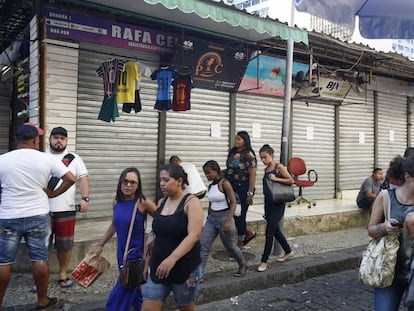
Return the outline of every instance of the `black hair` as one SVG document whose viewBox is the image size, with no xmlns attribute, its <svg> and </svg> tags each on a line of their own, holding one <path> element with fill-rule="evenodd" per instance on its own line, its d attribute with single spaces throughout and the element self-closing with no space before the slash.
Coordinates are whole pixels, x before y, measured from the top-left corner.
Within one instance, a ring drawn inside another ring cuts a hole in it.
<svg viewBox="0 0 414 311">
<path fill-rule="evenodd" d="M 275 154 L 274 153 L 274 149 L 270 146 L 271 145 L 265 144 L 260 148 L 259 153 L 265 152 L 271 155 Z"/>
<path fill-rule="evenodd" d="M 181 178 L 183 180 L 182 185 L 182 189 L 185 189 L 185 185 L 189 185 L 188 179 L 188 175 L 180 165 L 174 163 L 170 163 L 161 167 L 160 172 L 165 170 L 166 171 L 169 173 L 170 177 L 171 177 L 177 180 Z"/>
<path fill-rule="evenodd" d="M 219 165 L 217 161 L 213 160 L 208 160 L 203 166 L 203 170 L 207 169 L 205 168 L 210 168 L 212 170 L 216 172 L 220 175 L 221 175 L 221 170 Z"/>
<path fill-rule="evenodd" d="M 405 173 L 407 173 L 412 177 L 414 177 L 414 154 L 413 154 L 406 157 L 402 157 L 398 155 L 390 162 L 389 167 L 387 171 L 387 177 L 395 179 L 399 181 L 401 185 L 405 183 Z"/>
<path fill-rule="evenodd" d="M 378 171 L 382 171 L 382 168 L 376 167 L 375 167 L 372 172 L 372 174 L 374 174 L 378 172 Z"/>
<path fill-rule="evenodd" d="M 140 173 L 138 169 L 134 167 L 131 167 L 124 169 L 120 175 L 118 182 L 115 200 L 119 202 L 121 201 L 125 201 L 125 198 L 121 190 L 121 188 L 122 184 L 128 173 L 132 172 L 136 174 L 138 178 L 138 183 L 137 188 L 134 195 L 135 196 L 135 200 L 136 202 L 139 198 L 141 200 L 146 198 L 142 191 L 142 186 L 141 177 Z"/>
<path fill-rule="evenodd" d="M 404 156 L 405 157 L 407 157 L 411 155 L 414 155 L 414 147 L 408 147 L 405 149 Z"/>
<path fill-rule="evenodd" d="M 176 155 L 172 155 L 169 159 L 169 163 L 175 163 L 175 161 L 181 162 L 181 159 Z"/>
<path fill-rule="evenodd" d="M 256 157 L 256 155 L 254 151 L 251 146 L 251 143 L 249 134 L 245 131 L 240 131 L 238 132 L 237 132 L 236 136 L 240 136 L 243 140 L 245 144 L 245 149 L 246 149 L 252 152 L 255 157 Z M 238 148 L 234 147 L 232 148 L 231 148 L 230 152 L 233 152 Z"/>
</svg>

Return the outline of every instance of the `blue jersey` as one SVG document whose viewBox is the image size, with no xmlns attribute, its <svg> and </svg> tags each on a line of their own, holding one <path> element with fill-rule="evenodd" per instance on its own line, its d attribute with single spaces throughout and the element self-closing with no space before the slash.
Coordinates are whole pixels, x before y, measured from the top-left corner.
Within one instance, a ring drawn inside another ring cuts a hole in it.
<svg viewBox="0 0 414 311">
<path fill-rule="evenodd" d="M 171 85 L 173 80 L 178 77 L 178 73 L 174 70 L 168 67 L 166 68 L 161 68 L 156 70 L 151 76 L 151 80 L 157 80 L 158 85 L 158 89 L 157 100 L 154 109 L 161 111 L 171 110 L 172 106 L 170 92 Z"/>
</svg>

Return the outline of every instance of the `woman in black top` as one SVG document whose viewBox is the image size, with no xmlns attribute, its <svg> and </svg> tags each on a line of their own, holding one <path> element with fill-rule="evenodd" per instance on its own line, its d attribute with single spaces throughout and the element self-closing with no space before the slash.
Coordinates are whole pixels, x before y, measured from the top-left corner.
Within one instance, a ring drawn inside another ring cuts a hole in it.
<svg viewBox="0 0 414 311">
<path fill-rule="evenodd" d="M 176 164 L 169 164 L 160 169 L 160 186 L 164 196 L 159 202 L 159 207 L 153 221 L 153 230 L 156 237 L 154 243 L 150 265 L 150 276 L 145 287 L 142 311 L 154 311 L 161 310 L 164 302 L 168 295 L 172 291 L 180 310 L 190 311 L 195 310 L 195 303 L 201 270 L 200 247 L 199 238 L 200 240 L 203 221 L 203 213 L 201 204 L 198 198 L 193 195 L 184 193 L 184 185 L 188 184 L 187 176 L 182 167 Z"/>
<path fill-rule="evenodd" d="M 255 188 L 257 162 L 255 154 L 251 146 L 249 134 L 245 131 L 239 131 L 236 136 L 234 146 L 229 152 L 226 163 L 227 168 L 225 176 L 231 183 L 234 191 L 239 195 L 241 206 L 241 213 L 239 216 L 235 216 L 235 221 L 237 229 L 238 238 L 237 245 L 240 249 L 256 236 L 256 233 L 248 229 L 247 230 L 246 216 L 249 205 L 253 204 L 253 199 Z"/>
</svg>

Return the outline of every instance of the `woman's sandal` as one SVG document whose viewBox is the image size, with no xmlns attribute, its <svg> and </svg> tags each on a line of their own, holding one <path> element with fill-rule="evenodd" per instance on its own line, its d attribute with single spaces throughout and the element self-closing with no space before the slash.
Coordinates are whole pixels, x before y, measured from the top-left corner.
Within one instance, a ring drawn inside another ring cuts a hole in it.
<svg viewBox="0 0 414 311">
<path fill-rule="evenodd" d="M 284 255 L 277 258 L 277 261 L 280 262 L 284 262 L 290 259 L 295 255 L 293 251 L 292 251 L 289 253 Z"/>
<path fill-rule="evenodd" d="M 73 286 L 74 285 L 74 281 L 67 277 L 66 279 L 60 279 L 59 278 L 58 283 L 61 288 L 69 288 Z"/>
<path fill-rule="evenodd" d="M 253 232 L 250 236 L 246 236 L 243 242 L 243 246 L 247 245 L 248 243 L 256 237 L 256 232 Z"/>
</svg>

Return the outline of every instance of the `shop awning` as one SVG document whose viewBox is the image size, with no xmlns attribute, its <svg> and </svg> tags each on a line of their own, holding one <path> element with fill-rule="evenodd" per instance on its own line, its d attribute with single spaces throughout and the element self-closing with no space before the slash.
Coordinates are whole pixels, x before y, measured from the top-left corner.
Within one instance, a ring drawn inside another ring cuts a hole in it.
<svg viewBox="0 0 414 311">
<path fill-rule="evenodd" d="M 180 25 L 185 25 L 197 29 L 241 39 L 246 41 L 255 42 L 276 37 L 284 39 L 292 38 L 296 42 L 302 42 L 308 45 L 308 38 L 307 31 L 298 28 L 292 27 L 269 18 L 261 18 L 239 10 L 232 6 L 228 6 L 221 2 L 219 3 L 213 1 L 199 0 L 143 0 L 139 1 L 123 0 L 117 0 L 115 4 L 113 0 L 90 0 L 83 3 L 88 2 L 116 9 L 148 16 L 167 21 Z"/>
</svg>

